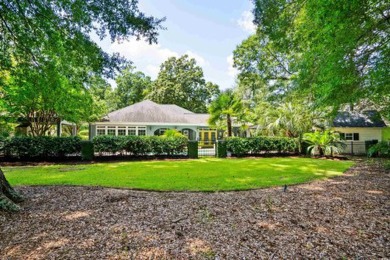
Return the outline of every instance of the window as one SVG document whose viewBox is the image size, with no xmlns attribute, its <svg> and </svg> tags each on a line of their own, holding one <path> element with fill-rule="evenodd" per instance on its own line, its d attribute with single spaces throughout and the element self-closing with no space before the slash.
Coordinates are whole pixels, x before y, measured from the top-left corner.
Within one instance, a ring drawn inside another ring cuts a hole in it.
<svg viewBox="0 0 390 260">
<path fill-rule="evenodd" d="M 107 131 L 107 135 L 111 135 L 115 136 L 116 135 L 115 131 L 116 133 L 116 127 L 108 127 Z"/>
<path fill-rule="evenodd" d="M 145 136 L 146 134 L 146 127 L 138 127 L 138 136 Z"/>
<path fill-rule="evenodd" d="M 360 135 L 359 137 L 359 133 L 340 133 L 340 138 L 344 140 L 355 141 L 359 141 Z"/>
<path fill-rule="evenodd" d="M 136 135 L 136 127 L 129 127 L 128 130 L 128 135 Z"/>
<path fill-rule="evenodd" d="M 126 135 L 126 127 L 118 127 L 118 136 L 122 136 Z"/>
<path fill-rule="evenodd" d="M 105 135 L 106 134 L 105 131 L 105 127 L 97 127 L 97 135 Z"/>
</svg>

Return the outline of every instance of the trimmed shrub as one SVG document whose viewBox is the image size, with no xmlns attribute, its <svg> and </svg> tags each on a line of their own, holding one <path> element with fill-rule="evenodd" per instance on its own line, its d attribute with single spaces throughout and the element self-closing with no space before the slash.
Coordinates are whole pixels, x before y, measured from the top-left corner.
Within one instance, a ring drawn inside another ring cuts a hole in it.
<svg viewBox="0 0 390 260">
<path fill-rule="evenodd" d="M 242 156 L 250 154 L 257 154 L 274 152 L 283 153 L 293 153 L 297 152 L 298 146 L 297 142 L 295 139 L 283 137 L 274 137 L 261 136 L 257 137 L 245 138 L 234 137 L 226 139 L 226 144 L 227 150 L 231 152 L 234 156 Z"/>
<path fill-rule="evenodd" d="M 81 156 L 82 160 L 86 160 L 89 161 L 93 160 L 94 156 L 94 149 L 93 142 L 89 141 L 81 141 Z"/>
<path fill-rule="evenodd" d="M 7 139 L 4 143 L 4 151 L 7 156 L 22 158 L 36 158 L 53 157 L 57 157 L 61 158 L 74 153 L 79 153 L 81 148 L 81 139 L 78 137 L 56 137 L 44 136 L 34 137 L 20 136 Z"/>
<path fill-rule="evenodd" d="M 123 136 L 122 144 L 123 146 L 123 150 L 136 156 L 139 155 L 144 155 L 148 154 L 152 152 L 150 139 L 146 137 L 134 136 Z"/>
<path fill-rule="evenodd" d="M 122 138 L 118 136 L 112 136 L 100 135 L 102 136 L 97 136 L 93 138 L 94 151 L 100 153 L 100 154 L 104 152 L 114 154 L 122 150 L 124 150 L 124 138 Z"/>
<path fill-rule="evenodd" d="M 217 141 L 216 146 L 217 147 L 216 156 L 218 158 L 226 158 L 227 156 L 227 151 L 226 142 L 224 141 Z"/>
<path fill-rule="evenodd" d="M 188 157 L 192 159 L 198 159 L 198 142 L 196 141 L 189 141 L 188 144 Z"/>
<path fill-rule="evenodd" d="M 95 152 L 104 153 L 109 153 L 113 154 L 126 152 L 132 155 L 138 156 L 139 155 L 175 155 L 184 153 L 186 149 L 188 138 L 180 136 L 175 137 L 157 136 L 96 136 L 93 140 Z"/>
</svg>

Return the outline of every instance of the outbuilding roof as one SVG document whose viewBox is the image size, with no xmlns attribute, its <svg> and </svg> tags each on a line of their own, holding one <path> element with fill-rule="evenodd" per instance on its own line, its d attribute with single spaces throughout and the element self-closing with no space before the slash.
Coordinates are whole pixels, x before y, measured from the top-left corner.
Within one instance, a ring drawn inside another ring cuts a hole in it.
<svg viewBox="0 0 390 260">
<path fill-rule="evenodd" d="M 358 112 L 339 112 L 335 119 L 334 118 L 333 125 L 335 127 L 386 127 L 385 123 L 378 112 L 374 110 L 366 110 L 368 111 Z"/>
<path fill-rule="evenodd" d="M 131 122 L 154 123 L 161 123 L 184 124 L 207 125 L 207 121 L 210 115 L 206 114 L 202 114 L 194 113 L 188 110 L 173 104 L 158 104 L 154 102 L 149 100 L 143 101 L 112 112 L 107 115 L 106 120 L 110 122 Z"/>
</svg>

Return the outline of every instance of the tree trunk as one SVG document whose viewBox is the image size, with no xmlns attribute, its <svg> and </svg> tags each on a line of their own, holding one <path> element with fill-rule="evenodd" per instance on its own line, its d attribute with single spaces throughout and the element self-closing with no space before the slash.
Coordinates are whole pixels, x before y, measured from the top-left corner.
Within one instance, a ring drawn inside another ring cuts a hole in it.
<svg viewBox="0 0 390 260">
<path fill-rule="evenodd" d="M 232 135 L 232 123 L 230 114 L 227 114 L 227 125 L 228 137 L 231 137 Z"/>
<path fill-rule="evenodd" d="M 11 212 L 19 211 L 21 208 L 15 203 L 23 202 L 24 198 L 12 188 L 6 179 L 4 174 L 0 168 L 0 210 L 3 210 Z"/>
</svg>

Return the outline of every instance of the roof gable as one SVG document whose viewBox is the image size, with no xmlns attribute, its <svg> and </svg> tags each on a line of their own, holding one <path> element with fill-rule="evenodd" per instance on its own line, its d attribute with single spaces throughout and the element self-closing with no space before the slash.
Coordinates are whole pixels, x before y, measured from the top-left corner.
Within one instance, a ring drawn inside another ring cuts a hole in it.
<svg viewBox="0 0 390 260">
<path fill-rule="evenodd" d="M 336 127 L 386 127 L 385 123 L 378 112 L 374 110 L 368 110 L 360 113 L 356 112 L 339 112 L 336 117 L 333 121 L 333 126 Z"/>
</svg>

